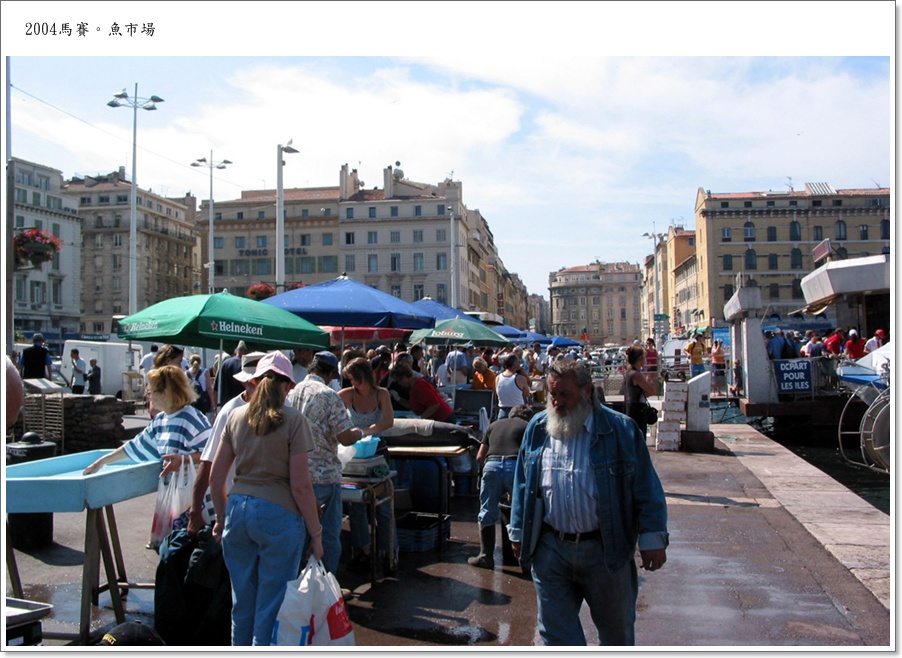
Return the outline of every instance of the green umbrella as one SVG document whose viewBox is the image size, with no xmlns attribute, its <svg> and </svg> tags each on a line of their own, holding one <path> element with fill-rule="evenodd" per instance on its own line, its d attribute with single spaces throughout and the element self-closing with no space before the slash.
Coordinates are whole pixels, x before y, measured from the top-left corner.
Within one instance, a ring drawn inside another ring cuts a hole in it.
<svg viewBox="0 0 902 658">
<path fill-rule="evenodd" d="M 243 340 L 250 351 L 302 347 L 325 351 L 329 344 L 329 334 L 297 315 L 274 306 L 250 299 L 221 292 L 213 294 L 196 295 L 174 298 L 157 303 L 120 321 L 117 333 L 120 338 L 131 340 L 168 342 L 172 344 L 223 350 L 224 345 L 232 349 L 239 340 Z"/>
<path fill-rule="evenodd" d="M 460 345 L 471 343 L 475 346 L 503 347 L 512 345 L 511 341 L 492 330 L 486 325 L 459 318 L 454 318 L 437 322 L 434 328 L 414 331 L 409 338 L 410 344 L 421 343 L 433 345 Z"/>
</svg>

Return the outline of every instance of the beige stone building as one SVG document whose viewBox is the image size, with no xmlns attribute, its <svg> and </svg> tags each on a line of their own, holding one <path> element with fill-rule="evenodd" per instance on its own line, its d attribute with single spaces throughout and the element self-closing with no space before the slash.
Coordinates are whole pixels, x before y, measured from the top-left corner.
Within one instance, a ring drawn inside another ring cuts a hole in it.
<svg viewBox="0 0 902 658">
<path fill-rule="evenodd" d="M 320 283 L 343 274 L 410 302 L 427 296 L 465 311 L 483 311 L 500 314 L 514 327 L 528 319 L 527 291 L 517 275 L 505 269 L 489 225 L 478 209 L 469 209 L 463 201 L 462 182 L 448 179 L 437 184 L 421 183 L 406 178 L 398 163 L 383 170 L 383 187 L 365 188 L 356 170 L 341 166 L 338 187 L 284 189 L 285 285 Z M 249 286 L 262 281 L 275 286 L 276 190 L 244 191 L 240 199 L 214 202 L 214 283 L 217 290 L 225 288 L 242 296 Z M 205 237 L 209 229 L 207 200 L 198 213 L 198 234 Z M 208 262 L 206 238 L 200 242 L 204 262 Z"/>
<path fill-rule="evenodd" d="M 126 179 L 123 167 L 118 172 L 92 177 L 74 177 L 65 184 L 62 193 L 77 203 L 82 225 L 82 255 L 81 334 L 109 335 L 113 330 L 113 315 L 128 315 L 130 202 L 131 183 Z M 200 279 L 201 268 L 194 227 L 196 200 L 192 195 L 174 199 L 139 188 L 137 192 L 137 307 L 139 311 L 155 303 L 169 298 L 193 294 Z"/>
<path fill-rule="evenodd" d="M 588 265 L 565 268 L 549 275 L 551 334 L 564 336 L 594 345 L 612 343 L 620 345 L 630 343 L 643 335 L 641 293 L 644 277 L 643 272 L 638 265 L 624 262 L 610 263 L 596 262 Z"/>
<path fill-rule="evenodd" d="M 774 320 L 785 319 L 789 314 L 806 305 L 800 284 L 802 278 L 816 267 L 812 253 L 815 246 L 827 240 L 835 258 L 841 258 L 890 253 L 890 189 L 879 187 L 867 189 L 835 189 L 827 183 L 808 183 L 800 190 L 730 193 L 715 193 L 699 188 L 695 204 L 698 314 L 686 319 L 701 327 L 723 322 L 723 304 L 733 295 L 737 273 L 749 284 L 761 287 L 766 316 Z M 836 322 L 829 308 L 826 319 Z M 682 276 L 689 277 L 688 269 Z"/>
</svg>

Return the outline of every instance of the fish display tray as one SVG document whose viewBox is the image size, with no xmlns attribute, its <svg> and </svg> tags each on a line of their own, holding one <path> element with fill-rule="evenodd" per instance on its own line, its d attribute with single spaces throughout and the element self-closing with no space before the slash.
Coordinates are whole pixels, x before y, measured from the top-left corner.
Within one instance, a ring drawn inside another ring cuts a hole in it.
<svg viewBox="0 0 902 658">
<path fill-rule="evenodd" d="M 434 513 L 414 512 L 409 512 L 396 520 L 396 525 L 399 551 L 412 552 L 424 552 L 438 548 L 439 534 L 439 515 Z M 450 515 L 444 514 L 441 526 L 444 540 L 450 539 Z"/>
<path fill-rule="evenodd" d="M 95 450 L 6 466 L 6 497 L 5 504 L 7 513 L 36 513 L 79 512 L 87 508 L 96 509 L 156 491 L 162 466 L 160 461 L 140 462 L 125 460 L 106 465 L 96 473 L 86 476 L 82 474 L 84 468 L 112 450 Z"/>
</svg>

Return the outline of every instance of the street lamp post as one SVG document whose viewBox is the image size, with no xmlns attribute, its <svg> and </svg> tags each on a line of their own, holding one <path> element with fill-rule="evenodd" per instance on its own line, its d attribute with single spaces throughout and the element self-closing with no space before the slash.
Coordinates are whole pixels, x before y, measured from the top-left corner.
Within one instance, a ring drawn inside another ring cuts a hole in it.
<svg viewBox="0 0 902 658">
<path fill-rule="evenodd" d="M 285 146 L 278 145 L 277 150 L 277 205 L 276 228 L 276 293 L 285 292 L 285 275 L 284 218 L 283 162 L 282 153 L 294 154 L 300 152 L 291 146 L 293 140 L 291 138 Z"/>
<path fill-rule="evenodd" d="M 449 205 L 447 208 L 450 212 L 450 223 L 451 261 L 450 273 L 451 277 L 451 308 L 458 309 L 459 277 L 457 258 L 457 240 L 454 207 Z"/>
<path fill-rule="evenodd" d="M 137 312 L 137 193 L 136 168 L 136 148 L 137 110 L 140 106 L 144 110 L 152 111 L 157 109 L 156 104 L 165 100 L 155 95 L 148 98 L 138 98 L 138 86 L 136 82 L 134 97 L 130 99 L 125 89 L 113 95 L 113 99 L 106 104 L 115 108 L 125 106 L 133 108 L 133 153 L 130 210 L 129 251 L 129 314 L 131 315 Z"/>
<path fill-rule="evenodd" d="M 226 159 L 218 163 L 216 163 L 213 157 L 213 152 L 211 149 L 209 162 L 206 158 L 200 158 L 190 164 L 194 167 L 207 167 L 209 171 L 210 182 L 209 211 L 208 215 L 209 219 L 208 242 L 208 259 L 204 266 L 208 269 L 208 294 L 215 294 L 215 286 L 214 279 L 215 275 L 214 242 L 214 211 L 213 188 L 213 169 L 225 169 L 227 165 L 232 164 L 232 162 Z"/>
</svg>

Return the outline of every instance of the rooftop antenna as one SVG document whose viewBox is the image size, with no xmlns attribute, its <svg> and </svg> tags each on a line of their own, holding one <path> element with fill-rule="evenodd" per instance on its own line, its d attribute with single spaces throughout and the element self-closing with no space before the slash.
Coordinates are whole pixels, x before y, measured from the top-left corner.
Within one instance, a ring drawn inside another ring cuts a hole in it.
<svg viewBox="0 0 902 658">
<path fill-rule="evenodd" d="M 874 183 L 877 188 L 882 188 L 883 186 L 875 180 L 872 177 L 871 179 L 873 183 Z"/>
<path fill-rule="evenodd" d="M 787 188 L 788 186 L 790 192 L 794 192 L 794 189 L 792 183 L 792 178 L 788 176 L 787 177 L 788 182 L 787 184 Z"/>
</svg>

